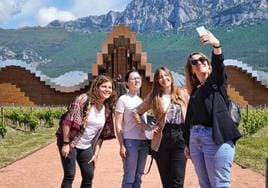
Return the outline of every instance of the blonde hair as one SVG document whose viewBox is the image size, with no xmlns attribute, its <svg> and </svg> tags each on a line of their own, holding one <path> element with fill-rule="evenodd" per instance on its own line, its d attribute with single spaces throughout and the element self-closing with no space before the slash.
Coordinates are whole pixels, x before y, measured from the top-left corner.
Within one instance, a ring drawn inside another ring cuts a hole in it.
<svg viewBox="0 0 268 188">
<path fill-rule="evenodd" d="M 161 98 L 164 93 L 164 91 L 159 82 L 160 71 L 162 70 L 163 71 L 169 75 L 171 79 L 171 100 L 179 103 L 184 102 L 180 97 L 180 92 L 178 88 L 175 84 L 174 79 L 170 70 L 166 67 L 159 67 L 155 72 L 154 77 L 151 94 L 150 97 L 152 101 L 152 109 L 155 114 L 161 114 L 165 113 L 163 108 L 162 99 L 163 98 Z"/>
<path fill-rule="evenodd" d="M 191 58 L 195 55 L 199 55 L 205 58 L 208 64 L 210 72 L 208 73 L 210 74 L 212 69 L 211 62 L 207 56 L 201 52 L 194 52 L 188 56 L 187 62 L 185 66 L 185 75 L 186 87 L 190 95 L 192 91 L 192 90 L 197 87 L 198 84 L 200 83 L 198 79 L 195 74 L 194 75 L 192 71 L 192 67 L 191 63 L 193 59 Z"/>
</svg>

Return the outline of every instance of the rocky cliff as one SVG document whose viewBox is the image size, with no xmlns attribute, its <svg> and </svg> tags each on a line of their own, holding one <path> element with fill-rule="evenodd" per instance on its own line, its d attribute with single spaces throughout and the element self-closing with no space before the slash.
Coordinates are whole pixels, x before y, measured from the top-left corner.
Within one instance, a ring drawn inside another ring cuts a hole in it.
<svg viewBox="0 0 268 188">
<path fill-rule="evenodd" d="M 132 0 L 123 12 L 117 12 L 109 11 L 106 15 L 94 16 L 90 16 L 67 22 L 60 22 L 56 20 L 50 23 L 47 27 L 61 27 L 66 29 L 69 31 L 81 31 L 85 32 L 98 31 L 104 31 L 111 30 L 112 26 L 118 24 L 123 23 L 129 25 L 133 31 L 139 32 L 158 31 L 172 30 L 177 31 L 182 28 L 195 27 L 199 25 L 213 26 L 250 24 L 255 23 L 264 22 L 268 20 L 268 4 L 266 0 Z"/>
</svg>

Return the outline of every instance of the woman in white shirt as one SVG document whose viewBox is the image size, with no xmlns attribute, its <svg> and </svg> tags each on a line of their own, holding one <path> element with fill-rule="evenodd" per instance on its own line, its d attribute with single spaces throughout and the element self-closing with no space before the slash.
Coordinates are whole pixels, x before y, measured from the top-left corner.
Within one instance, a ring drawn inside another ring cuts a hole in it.
<svg viewBox="0 0 268 188">
<path fill-rule="evenodd" d="M 132 115 L 132 110 L 142 103 L 142 99 L 138 95 L 142 82 L 140 74 L 136 70 L 132 70 L 127 73 L 125 77 L 126 85 L 128 92 L 120 97 L 117 102 L 115 112 L 115 119 L 117 138 L 119 142 L 120 146 L 120 155 L 123 160 L 123 169 L 124 171 L 122 183 L 122 188 L 140 188 L 141 184 L 141 178 L 144 173 L 145 164 L 149 148 L 149 142 L 146 138 L 143 130 L 139 129 L 135 120 Z"/>
</svg>

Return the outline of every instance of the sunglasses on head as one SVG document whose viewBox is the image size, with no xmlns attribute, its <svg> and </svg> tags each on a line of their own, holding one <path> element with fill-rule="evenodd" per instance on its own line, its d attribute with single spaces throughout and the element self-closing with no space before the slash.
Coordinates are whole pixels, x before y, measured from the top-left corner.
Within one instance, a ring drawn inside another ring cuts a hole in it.
<svg viewBox="0 0 268 188">
<path fill-rule="evenodd" d="M 192 66 L 193 65 L 197 65 L 199 61 L 200 62 L 203 64 L 205 63 L 206 59 L 205 57 L 199 57 L 199 58 L 191 61 Z"/>
</svg>

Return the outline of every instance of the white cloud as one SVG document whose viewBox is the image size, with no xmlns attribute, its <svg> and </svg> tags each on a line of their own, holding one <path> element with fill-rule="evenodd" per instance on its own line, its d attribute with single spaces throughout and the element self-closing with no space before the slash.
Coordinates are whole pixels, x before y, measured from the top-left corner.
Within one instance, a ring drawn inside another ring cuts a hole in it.
<svg viewBox="0 0 268 188">
<path fill-rule="evenodd" d="M 107 12 L 111 10 L 116 11 L 122 11 L 131 0 L 68 0 L 69 4 L 74 6 L 72 7 L 64 8 L 63 4 L 64 6 L 65 1 L 51 0 L 0 0 L 0 27 L 5 28 L 17 28 L 20 26 L 28 26 L 45 25 L 52 21 L 56 19 L 64 21 L 72 20 L 76 18 L 81 17 L 92 15 L 99 15 L 109 13 Z"/>
<path fill-rule="evenodd" d="M 22 8 L 22 7 L 24 4 L 26 0 L 19 0 L 21 1 L 15 0 L 1 0 L 0 5 L 0 23 L 3 22 L 8 19 L 12 16 L 21 12 Z"/>
<path fill-rule="evenodd" d="M 126 6 L 129 1 L 130 3 L 130 0 L 75 0 L 74 6 L 72 12 L 78 17 L 82 17 L 92 15 L 99 15 L 108 13 L 110 10 L 117 11 L 122 11 Z"/>
<path fill-rule="evenodd" d="M 46 25 L 52 21 L 54 20 L 67 21 L 76 19 L 76 18 L 71 12 L 58 10 L 58 9 L 54 7 L 51 7 L 47 8 L 43 8 L 38 11 L 37 17 L 38 23 L 42 26 Z"/>
<path fill-rule="evenodd" d="M 24 26 L 32 26 L 36 25 L 35 15 L 36 15 L 37 10 L 38 10 L 42 7 L 44 7 L 47 2 L 47 0 L 40 1 L 36 0 L 1 0 L 0 5 L 0 26 L 6 28 L 16 28 Z"/>
</svg>

